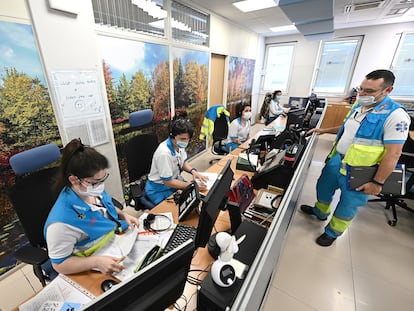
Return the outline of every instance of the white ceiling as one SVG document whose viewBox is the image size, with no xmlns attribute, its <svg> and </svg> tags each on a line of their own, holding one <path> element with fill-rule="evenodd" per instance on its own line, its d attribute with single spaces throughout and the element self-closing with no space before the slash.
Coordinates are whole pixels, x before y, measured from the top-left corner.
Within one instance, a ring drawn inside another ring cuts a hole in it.
<svg viewBox="0 0 414 311">
<path fill-rule="evenodd" d="M 371 26 L 381 24 L 407 22 L 414 22 L 414 0 L 335 0 L 333 6 L 334 30 L 346 28 L 351 28 L 365 26 Z M 277 34 L 271 32 L 268 28 L 289 25 L 293 24 L 281 9 L 282 8 L 276 7 L 245 13 L 241 12 L 231 3 L 238 0 L 178 0 L 178 1 L 205 12 L 218 15 L 231 22 L 253 31 L 264 36 L 272 36 L 293 33 L 288 32 Z M 372 8 L 357 10 L 352 10 L 348 13 L 344 13 L 345 5 L 359 4 L 369 2 L 381 2 L 381 8 Z M 406 7 L 412 7 L 409 11 L 403 15 L 396 15 L 396 17 L 390 17 L 386 15 L 395 7 L 401 8 Z M 316 5 L 310 9 L 309 15 L 316 14 L 322 9 Z M 304 0 L 303 3 L 308 2 L 309 4 L 310 0 Z M 274 0 L 277 4 L 279 0 Z"/>
</svg>

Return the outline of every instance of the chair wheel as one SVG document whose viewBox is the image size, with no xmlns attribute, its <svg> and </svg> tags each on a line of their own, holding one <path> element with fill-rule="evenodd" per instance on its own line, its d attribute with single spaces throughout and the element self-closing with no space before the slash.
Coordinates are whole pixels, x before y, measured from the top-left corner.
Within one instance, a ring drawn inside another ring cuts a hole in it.
<svg viewBox="0 0 414 311">
<path fill-rule="evenodd" d="M 388 223 L 390 226 L 395 226 L 397 222 L 397 220 L 389 220 Z"/>
</svg>

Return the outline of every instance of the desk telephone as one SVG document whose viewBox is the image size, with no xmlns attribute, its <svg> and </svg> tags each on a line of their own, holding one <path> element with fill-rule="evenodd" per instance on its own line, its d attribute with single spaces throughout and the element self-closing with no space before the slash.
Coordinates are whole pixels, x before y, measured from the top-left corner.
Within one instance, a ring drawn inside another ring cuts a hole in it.
<svg viewBox="0 0 414 311">
<path fill-rule="evenodd" d="M 179 221 L 184 220 L 194 208 L 198 207 L 201 199 L 197 182 L 194 181 L 179 193 L 178 192 L 174 194 L 174 202 L 178 205 L 179 217 Z"/>
</svg>

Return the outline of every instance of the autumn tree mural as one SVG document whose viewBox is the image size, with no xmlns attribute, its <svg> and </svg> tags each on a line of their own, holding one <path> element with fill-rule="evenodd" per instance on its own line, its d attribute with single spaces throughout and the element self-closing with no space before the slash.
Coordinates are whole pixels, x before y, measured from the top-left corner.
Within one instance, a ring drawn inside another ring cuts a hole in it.
<svg viewBox="0 0 414 311">
<path fill-rule="evenodd" d="M 206 148 L 206 141 L 199 141 L 199 135 L 203 120 L 207 109 L 208 79 L 208 53 L 204 52 L 174 48 L 172 53 L 173 57 L 174 94 L 174 100 L 175 112 L 178 113 L 185 111 L 195 127 L 195 132 L 187 150 L 189 157 L 193 156 Z"/>
<path fill-rule="evenodd" d="M 255 60 L 248 59 L 237 57 L 230 57 L 229 60 L 228 86 L 227 93 L 227 108 L 231 114 L 232 120 L 236 115 L 235 108 L 238 103 L 247 102 L 251 104 L 251 100 L 253 81 L 254 74 Z"/>
</svg>

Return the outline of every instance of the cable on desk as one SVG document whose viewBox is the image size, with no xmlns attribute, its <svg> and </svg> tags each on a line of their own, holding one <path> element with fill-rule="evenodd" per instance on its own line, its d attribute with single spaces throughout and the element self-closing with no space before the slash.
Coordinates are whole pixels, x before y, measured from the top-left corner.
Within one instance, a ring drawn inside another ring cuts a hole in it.
<svg viewBox="0 0 414 311">
<path fill-rule="evenodd" d="M 180 311 L 184 310 L 185 311 L 187 309 L 188 303 L 189 302 L 184 294 L 183 293 L 177 301 L 180 299 L 183 299 L 185 303 L 184 308 L 185 309 L 181 309 L 180 305 L 176 302 L 174 304 L 174 306 L 173 304 L 175 310 L 179 310 Z"/>
<path fill-rule="evenodd" d="M 276 213 L 276 212 L 277 211 L 273 212 L 263 220 L 259 223 L 262 225 L 268 220 L 272 218 L 274 218 L 274 217 Z"/>
</svg>

